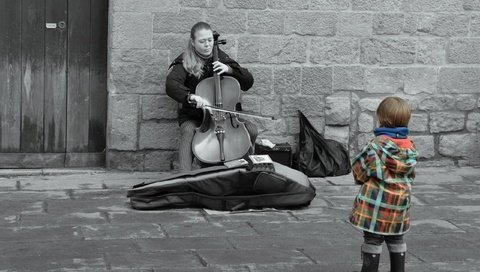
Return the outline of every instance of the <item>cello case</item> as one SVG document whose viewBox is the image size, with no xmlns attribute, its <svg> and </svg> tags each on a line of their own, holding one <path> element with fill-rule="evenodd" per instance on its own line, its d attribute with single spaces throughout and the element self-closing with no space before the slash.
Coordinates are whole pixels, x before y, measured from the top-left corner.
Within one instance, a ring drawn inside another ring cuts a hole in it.
<svg viewBox="0 0 480 272">
<path fill-rule="evenodd" d="M 265 208 L 279 208 L 296 207 L 309 205 L 311 201 L 315 196 L 315 189 L 306 175 L 301 172 L 272 161 L 267 164 L 256 164 L 242 159 L 237 161 L 229 162 L 221 166 L 214 166 L 177 174 L 170 174 L 152 182 L 145 182 L 135 185 L 128 191 L 127 195 L 130 199 L 131 206 L 136 209 L 158 209 L 178 207 L 198 207 L 224 211 Z"/>
</svg>

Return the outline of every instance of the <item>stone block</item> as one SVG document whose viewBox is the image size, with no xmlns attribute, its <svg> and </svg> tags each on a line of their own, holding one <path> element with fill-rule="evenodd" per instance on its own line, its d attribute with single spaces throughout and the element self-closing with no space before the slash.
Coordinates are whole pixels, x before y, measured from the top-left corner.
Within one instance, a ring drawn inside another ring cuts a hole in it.
<svg viewBox="0 0 480 272">
<path fill-rule="evenodd" d="M 376 112 L 378 106 L 382 100 L 381 98 L 365 98 L 360 100 L 359 101 L 359 105 L 361 110 L 364 111 Z"/>
<path fill-rule="evenodd" d="M 197 7 L 204 8 L 210 6 L 208 5 L 210 1 L 206 0 L 180 0 L 180 5 L 183 7 Z"/>
<path fill-rule="evenodd" d="M 241 98 L 240 102 L 241 100 L 242 109 L 249 112 L 255 112 L 260 113 L 262 109 L 263 105 L 259 98 L 263 96 L 248 94 L 242 94 Z"/>
<path fill-rule="evenodd" d="M 299 118 L 297 117 L 287 117 L 289 118 L 285 118 L 287 123 L 288 131 L 289 134 L 297 135 L 300 131 L 300 127 Z M 322 134 L 324 133 L 325 123 L 325 118 L 321 117 L 309 117 L 308 120 L 317 131 L 318 132 Z"/>
<path fill-rule="evenodd" d="M 373 21 L 373 33 L 377 35 L 397 35 L 402 34 L 403 30 L 404 20 L 404 13 L 378 13 L 374 14 Z"/>
<path fill-rule="evenodd" d="M 480 113 L 473 112 L 468 114 L 466 125 L 468 131 L 474 133 L 480 133 Z"/>
<path fill-rule="evenodd" d="M 285 117 L 292 116 L 298 116 L 298 111 L 300 108 L 304 115 L 308 117 L 313 116 L 319 117 L 320 116 L 324 116 L 324 112 L 325 104 L 323 97 L 319 95 L 311 95 L 307 96 L 303 95 L 302 96 L 294 95 L 296 96 L 290 95 L 284 95 L 282 98 L 282 107 L 281 112 L 282 112 L 281 116 Z"/>
<path fill-rule="evenodd" d="M 297 67 L 288 66 L 282 67 L 274 68 L 274 93 L 279 95 L 288 94 L 299 94 L 301 91 L 301 81 L 302 67 Z"/>
<path fill-rule="evenodd" d="M 464 129 L 465 121 L 465 114 L 456 112 L 434 112 L 430 114 L 430 132 L 433 133 L 449 132 L 454 131 L 459 131 Z"/>
<path fill-rule="evenodd" d="M 177 119 L 177 102 L 169 97 L 165 95 L 146 95 L 141 97 L 142 120 L 163 119 Z"/>
<path fill-rule="evenodd" d="M 249 11 L 248 15 L 247 28 L 247 32 L 253 34 L 284 34 L 284 19 L 285 17 L 284 12 L 276 11 L 272 11 Z"/>
<path fill-rule="evenodd" d="M 113 35 L 111 37 L 111 48 L 151 48 L 152 42 L 152 13 L 133 13 L 117 12 L 112 14 L 111 25 Z"/>
<path fill-rule="evenodd" d="M 124 170 L 135 171 L 143 171 L 144 167 L 144 155 L 139 152 L 127 152 L 112 150 L 111 149 L 107 151 L 107 168 L 110 169 Z"/>
<path fill-rule="evenodd" d="M 333 90 L 365 90 L 365 68 L 361 66 L 334 66 L 333 73 Z"/>
<path fill-rule="evenodd" d="M 383 65 L 388 64 L 410 64 L 415 62 L 416 44 L 415 40 L 408 38 L 386 38 L 384 39 L 372 38 L 362 40 L 360 61 L 364 64 L 379 64 Z"/>
<path fill-rule="evenodd" d="M 372 115 L 368 113 L 361 113 L 358 118 L 357 123 L 358 121 L 358 130 L 361 132 L 372 132 L 374 128 L 374 119 Z"/>
<path fill-rule="evenodd" d="M 396 11 L 400 10 L 401 5 L 401 1 L 395 0 L 352 0 L 352 10 L 378 11 L 384 11 L 389 12 Z"/>
<path fill-rule="evenodd" d="M 113 50 L 111 54 L 110 92 L 117 93 L 138 93 L 142 94 L 153 93 L 165 93 L 165 80 L 169 63 L 167 51 L 144 49 L 120 49 L 118 50 Z"/>
<path fill-rule="evenodd" d="M 434 14 L 422 14 L 422 16 L 417 17 L 417 28 L 416 32 L 420 35 L 431 35 L 444 37 L 459 36 L 468 36 L 468 28 L 470 19 L 468 15 L 461 14 L 447 13 L 436 13 Z"/>
<path fill-rule="evenodd" d="M 245 11 L 239 10 L 234 11 L 226 10 L 221 10 L 215 9 L 217 10 L 212 10 L 206 13 L 206 20 L 215 30 L 221 34 L 224 33 L 234 34 L 243 33 L 246 31 L 247 21 L 247 16 Z"/>
<path fill-rule="evenodd" d="M 162 149 L 173 150 L 178 148 L 179 134 L 179 129 L 177 121 L 171 121 L 167 122 L 163 122 L 159 123 L 153 122 L 144 122 L 140 124 L 139 137 L 139 149 Z"/>
<path fill-rule="evenodd" d="M 267 0 L 224 0 L 224 6 L 228 8 L 241 9 L 266 9 L 267 7 Z"/>
<path fill-rule="evenodd" d="M 427 132 L 428 130 L 428 115 L 427 113 L 423 113 L 417 114 L 419 113 L 412 113 L 411 116 L 408 127 L 411 132 Z"/>
<path fill-rule="evenodd" d="M 463 11 L 463 0 L 406 0 L 402 2 L 401 10 L 408 12 L 443 12 L 447 11 L 452 12 L 459 12 Z"/>
<path fill-rule="evenodd" d="M 366 71 L 366 92 L 371 93 L 396 93 L 403 92 L 404 87 L 403 76 L 403 71 L 398 68 L 368 68 Z"/>
<path fill-rule="evenodd" d="M 147 171 L 169 171 L 173 169 L 173 162 L 176 158 L 175 156 L 175 152 L 171 151 L 165 151 L 161 150 L 163 151 L 149 151 L 145 152 L 144 170 Z"/>
<path fill-rule="evenodd" d="M 480 11 L 480 2 L 477 0 L 464 0 L 463 3 L 463 7 L 465 10 Z"/>
<path fill-rule="evenodd" d="M 359 36 L 363 37 L 372 35 L 372 13 L 340 13 L 338 20 L 338 25 L 337 36 Z"/>
<path fill-rule="evenodd" d="M 455 109 L 455 97 L 450 95 L 434 95 L 432 96 L 428 96 L 423 98 L 420 103 L 419 108 L 420 110 L 431 111 L 453 110 Z"/>
<path fill-rule="evenodd" d="M 187 45 L 189 39 L 189 35 L 185 34 L 169 34 L 171 33 L 163 34 L 165 33 L 158 34 L 154 33 L 153 35 L 152 48 L 157 49 L 163 50 L 167 50 L 170 52 L 169 57 L 169 61 L 173 61 L 176 57 L 183 53 Z"/>
<path fill-rule="evenodd" d="M 255 123 L 259 132 L 259 134 L 278 135 L 284 135 L 287 130 L 287 123 L 285 119 L 267 120 L 269 119 L 254 119 Z"/>
<path fill-rule="evenodd" d="M 374 138 L 374 134 L 372 133 L 360 133 L 356 136 L 357 140 L 357 147 L 360 152 L 370 141 L 370 140 Z M 355 153 L 354 155 L 356 155 Z"/>
<path fill-rule="evenodd" d="M 470 35 L 476 37 L 480 36 L 480 15 L 472 15 L 470 25 Z"/>
<path fill-rule="evenodd" d="M 110 3 L 111 9 L 115 12 L 145 12 L 166 11 L 174 11 L 180 8 L 178 1 L 164 0 L 111 0 Z"/>
<path fill-rule="evenodd" d="M 126 150 L 137 150 L 137 134 L 139 114 L 139 100 L 137 95 L 120 95 L 110 94 L 108 101 L 108 128 L 107 132 L 108 146 L 109 149 Z"/>
<path fill-rule="evenodd" d="M 330 96 L 326 97 L 325 104 L 325 120 L 327 125 L 348 125 L 350 122 L 350 112 L 351 114 L 350 98 L 347 96 Z"/>
<path fill-rule="evenodd" d="M 268 8 L 272 9 L 293 10 L 297 10 L 308 9 L 308 1 L 300 0 L 279 0 L 271 1 L 273 0 L 268 0 Z"/>
<path fill-rule="evenodd" d="M 350 8 L 350 1 L 348 0 L 338 0 L 334 1 L 326 0 L 311 0 L 309 8 L 311 10 L 334 10 L 338 11 L 342 10 L 346 10 Z"/>
<path fill-rule="evenodd" d="M 307 41 L 304 37 L 282 36 L 241 36 L 238 40 L 238 63 L 253 63 L 276 64 L 289 64 L 293 62 L 300 63 L 304 63 L 306 59 Z"/>
<path fill-rule="evenodd" d="M 410 94 L 428 93 L 431 94 L 436 92 L 437 82 L 437 69 L 428 67 L 416 67 L 412 68 L 406 68 L 404 71 L 404 89 L 405 93 Z"/>
<path fill-rule="evenodd" d="M 451 63 L 480 64 L 480 38 L 459 38 L 457 39 L 452 39 L 449 41 L 448 54 L 448 62 Z"/>
<path fill-rule="evenodd" d="M 479 150 L 478 145 L 476 138 L 476 134 L 451 134 L 447 135 L 440 135 L 439 142 L 439 154 L 446 156 L 467 158 L 474 157 Z"/>
<path fill-rule="evenodd" d="M 310 57 L 310 62 L 317 64 L 326 64 L 326 65 L 334 63 L 343 64 L 358 64 L 360 60 L 360 40 L 353 38 L 312 38 L 311 44 Z"/>
<path fill-rule="evenodd" d="M 337 19 L 338 15 L 335 13 L 314 12 L 308 11 L 310 12 L 287 12 L 285 15 L 285 34 L 311 35 L 320 36 L 334 36 L 336 32 Z"/>
<path fill-rule="evenodd" d="M 332 67 L 302 67 L 302 76 L 301 93 L 305 95 L 309 95 L 328 94 L 332 93 Z"/>
<path fill-rule="evenodd" d="M 435 149 L 434 136 L 428 135 L 413 135 L 411 137 L 419 154 L 419 158 L 432 159 L 435 155 Z"/>
<path fill-rule="evenodd" d="M 423 64 L 432 65 L 439 65 L 445 63 L 446 55 L 446 40 L 439 38 L 427 38 L 429 39 L 420 38 L 417 43 L 417 49 L 416 62 Z"/>
<path fill-rule="evenodd" d="M 271 67 L 259 66 L 244 66 L 249 70 L 252 75 L 254 79 L 254 84 L 250 90 L 248 90 L 248 94 L 267 95 L 272 94 L 273 90 L 274 83 L 273 76 L 273 72 Z"/>
<path fill-rule="evenodd" d="M 475 109 L 476 103 L 476 99 L 474 95 L 468 94 L 461 94 L 456 96 L 456 108 L 459 110 L 471 110 Z"/>
<path fill-rule="evenodd" d="M 330 126 L 326 125 L 325 128 L 324 137 L 327 139 L 331 139 L 340 142 L 344 147 L 348 148 L 349 140 L 349 133 L 350 131 L 349 126 Z"/>
<path fill-rule="evenodd" d="M 476 67 L 441 67 L 439 77 L 438 90 L 442 93 L 480 93 L 480 68 Z"/>
<path fill-rule="evenodd" d="M 185 33 L 188 37 L 192 26 L 203 19 L 203 14 L 201 10 L 187 9 L 183 9 L 173 12 L 157 12 L 153 13 L 153 33 Z"/>
</svg>

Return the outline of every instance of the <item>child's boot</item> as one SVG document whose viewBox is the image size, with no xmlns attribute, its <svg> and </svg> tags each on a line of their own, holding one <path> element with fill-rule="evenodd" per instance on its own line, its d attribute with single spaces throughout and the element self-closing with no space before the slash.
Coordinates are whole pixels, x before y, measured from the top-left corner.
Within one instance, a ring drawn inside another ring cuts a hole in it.
<svg viewBox="0 0 480 272">
<path fill-rule="evenodd" d="M 387 245 L 390 253 L 390 271 L 393 272 L 405 272 L 405 261 L 406 249 L 406 245 L 404 242 L 403 244 L 399 244 L 397 245 L 393 244 Z"/>
<path fill-rule="evenodd" d="M 383 247 L 374 245 L 368 244 L 363 244 L 362 247 L 362 258 L 363 262 L 361 272 L 377 272 L 378 270 L 379 263 L 380 259 L 380 254 L 382 250 L 382 248 Z"/>
</svg>

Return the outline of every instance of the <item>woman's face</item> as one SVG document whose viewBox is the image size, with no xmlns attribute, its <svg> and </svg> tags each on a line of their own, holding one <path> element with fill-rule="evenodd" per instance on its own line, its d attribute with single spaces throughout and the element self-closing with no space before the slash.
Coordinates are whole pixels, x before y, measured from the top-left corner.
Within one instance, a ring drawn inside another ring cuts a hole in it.
<svg viewBox="0 0 480 272">
<path fill-rule="evenodd" d="M 192 42 L 194 47 L 197 52 L 205 56 L 209 56 L 211 54 L 213 47 L 213 34 L 211 30 L 205 29 L 201 29 L 197 31 L 196 30 L 194 39 Z"/>
</svg>

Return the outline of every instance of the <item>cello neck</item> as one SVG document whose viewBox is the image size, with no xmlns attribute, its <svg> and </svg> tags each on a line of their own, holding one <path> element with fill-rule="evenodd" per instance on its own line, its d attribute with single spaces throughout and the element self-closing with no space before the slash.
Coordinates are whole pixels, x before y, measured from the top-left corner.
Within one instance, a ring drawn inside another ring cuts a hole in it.
<svg viewBox="0 0 480 272">
<path fill-rule="evenodd" d="M 219 74 L 215 72 L 213 74 L 214 78 L 215 100 L 215 106 L 219 108 L 223 108 L 223 101 L 221 87 L 220 79 L 221 79 Z M 214 38 L 213 55 L 213 62 L 218 61 L 218 37 L 221 35 L 214 31 L 213 34 Z"/>
</svg>

